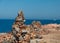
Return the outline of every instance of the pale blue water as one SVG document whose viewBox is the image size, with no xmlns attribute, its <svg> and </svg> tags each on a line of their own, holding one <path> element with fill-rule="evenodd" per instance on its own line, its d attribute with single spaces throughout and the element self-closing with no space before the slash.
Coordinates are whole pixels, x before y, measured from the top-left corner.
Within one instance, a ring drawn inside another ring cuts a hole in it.
<svg viewBox="0 0 60 43">
<path fill-rule="evenodd" d="M 11 32 L 12 28 L 12 23 L 13 25 L 14 20 L 10 19 L 0 19 L 0 32 Z M 35 21 L 40 21 L 42 25 L 46 24 L 55 23 L 60 24 L 60 20 L 37 20 Z M 35 20 L 30 20 L 31 19 L 27 20 L 26 20 L 25 24 L 30 24 L 33 23 L 31 22 Z"/>
</svg>

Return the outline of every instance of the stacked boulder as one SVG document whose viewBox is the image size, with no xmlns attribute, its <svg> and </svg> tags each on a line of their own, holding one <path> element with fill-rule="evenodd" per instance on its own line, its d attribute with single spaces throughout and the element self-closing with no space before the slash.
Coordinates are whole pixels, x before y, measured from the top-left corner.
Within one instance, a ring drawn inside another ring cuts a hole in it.
<svg viewBox="0 0 60 43">
<path fill-rule="evenodd" d="M 23 40 L 24 33 L 25 35 L 26 33 L 25 27 L 26 27 L 24 24 L 25 21 L 24 18 L 22 10 L 20 13 L 19 11 L 17 18 L 16 16 L 15 22 L 12 27 L 13 29 L 12 28 L 12 33 L 14 37 L 14 40 L 18 42 L 22 40 Z"/>
<path fill-rule="evenodd" d="M 41 39 L 39 32 L 40 32 L 41 24 L 39 21 L 33 21 L 31 25 L 26 25 L 24 24 L 25 20 L 24 16 L 22 11 L 20 12 L 19 12 L 17 17 L 16 18 L 14 23 L 12 27 L 12 32 L 14 43 L 32 43 L 31 40 L 37 39 L 37 40 Z"/>
</svg>

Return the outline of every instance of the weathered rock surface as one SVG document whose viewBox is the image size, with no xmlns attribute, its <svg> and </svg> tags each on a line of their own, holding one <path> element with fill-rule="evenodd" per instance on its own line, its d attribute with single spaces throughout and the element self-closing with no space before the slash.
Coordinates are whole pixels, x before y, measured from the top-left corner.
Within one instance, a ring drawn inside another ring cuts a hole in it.
<svg viewBox="0 0 60 43">
<path fill-rule="evenodd" d="M 17 17 L 16 17 L 15 21 L 12 26 L 12 30 L 11 33 L 1 33 L 0 36 L 0 43 L 60 43 L 60 24 L 50 24 L 42 25 L 41 22 L 37 21 L 34 21 L 29 25 L 24 24 L 25 20 L 24 16 L 22 11 L 20 12 L 19 12 Z"/>
</svg>

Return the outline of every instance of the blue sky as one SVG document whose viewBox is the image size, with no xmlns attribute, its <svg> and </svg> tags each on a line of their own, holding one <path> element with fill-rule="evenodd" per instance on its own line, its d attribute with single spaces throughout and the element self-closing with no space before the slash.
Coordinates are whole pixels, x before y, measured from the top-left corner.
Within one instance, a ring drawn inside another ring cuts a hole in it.
<svg viewBox="0 0 60 43">
<path fill-rule="evenodd" d="M 0 0 L 0 19 L 15 19 L 16 15 L 17 17 L 18 11 L 22 10 L 26 19 L 60 19 L 60 0 Z"/>
</svg>

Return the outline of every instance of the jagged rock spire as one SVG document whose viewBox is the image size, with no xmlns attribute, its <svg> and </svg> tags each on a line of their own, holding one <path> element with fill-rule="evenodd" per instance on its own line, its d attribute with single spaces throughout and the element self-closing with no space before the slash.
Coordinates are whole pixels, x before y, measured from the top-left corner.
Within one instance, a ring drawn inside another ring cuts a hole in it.
<svg viewBox="0 0 60 43">
<path fill-rule="evenodd" d="M 18 16 L 21 16 L 24 21 L 24 16 L 23 11 L 19 11 L 18 14 Z"/>
<path fill-rule="evenodd" d="M 19 11 L 18 14 L 19 15 L 23 15 L 23 11 Z"/>
<path fill-rule="evenodd" d="M 25 17 L 24 19 L 23 11 L 19 11 L 18 14 L 17 18 L 16 16 L 16 21 L 23 21 L 24 23 Z"/>
</svg>

